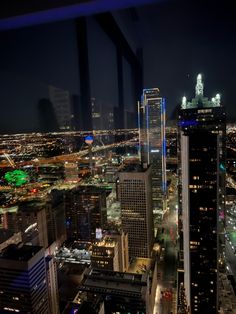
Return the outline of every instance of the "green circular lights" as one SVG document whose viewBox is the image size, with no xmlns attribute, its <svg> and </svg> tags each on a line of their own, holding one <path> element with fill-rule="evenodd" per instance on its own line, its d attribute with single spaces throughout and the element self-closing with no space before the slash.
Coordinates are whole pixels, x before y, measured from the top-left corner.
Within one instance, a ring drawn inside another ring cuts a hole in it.
<svg viewBox="0 0 236 314">
<path fill-rule="evenodd" d="M 7 172 L 4 177 L 6 181 L 10 184 L 15 186 L 18 187 L 26 183 L 27 183 L 29 178 L 27 173 L 21 170 L 12 170 L 14 171 Z"/>
</svg>

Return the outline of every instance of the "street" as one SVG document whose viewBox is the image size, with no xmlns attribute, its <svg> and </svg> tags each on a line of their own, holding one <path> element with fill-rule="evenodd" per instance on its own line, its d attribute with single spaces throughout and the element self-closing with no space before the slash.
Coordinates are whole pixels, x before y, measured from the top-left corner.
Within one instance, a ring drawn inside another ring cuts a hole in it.
<svg viewBox="0 0 236 314">
<path fill-rule="evenodd" d="M 159 234 L 158 239 L 161 244 L 161 248 L 160 257 L 158 264 L 158 283 L 156 293 L 155 304 L 153 314 L 167 314 L 176 313 L 176 281 L 177 271 L 176 267 L 177 251 L 176 246 L 177 224 L 177 212 L 176 208 L 177 200 L 177 195 L 172 195 L 169 200 L 169 209 L 164 215 L 162 224 L 159 229 Z"/>
<path fill-rule="evenodd" d="M 232 248 L 231 247 L 231 246 L 227 240 L 226 241 L 226 257 L 227 263 L 230 265 L 228 265 L 230 269 L 230 270 L 236 279 L 236 257 Z"/>
</svg>

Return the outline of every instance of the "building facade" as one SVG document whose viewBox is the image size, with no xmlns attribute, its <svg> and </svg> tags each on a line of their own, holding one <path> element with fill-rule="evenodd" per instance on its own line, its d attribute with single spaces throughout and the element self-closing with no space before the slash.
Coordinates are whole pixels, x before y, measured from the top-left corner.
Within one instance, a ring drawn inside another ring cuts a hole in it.
<svg viewBox="0 0 236 314">
<path fill-rule="evenodd" d="M 154 214 L 162 214 L 164 209 L 166 190 L 166 149 L 165 126 L 165 99 L 159 96 L 159 88 L 153 88 L 151 89 L 144 89 L 139 107 L 139 121 L 140 143 L 141 163 L 148 165 L 152 165 L 152 188 L 153 210 Z"/>
<path fill-rule="evenodd" d="M 46 202 L 34 199 L 36 200 L 30 200 L 19 202 L 19 205 L 10 208 L 6 208 L 6 210 L 2 219 L 3 220 L 5 229 L 13 233 L 21 232 L 21 237 L 23 242 L 28 244 L 35 245 L 39 245 L 45 248 L 48 246 L 48 237 L 47 228 L 46 211 L 45 206 Z"/>
<path fill-rule="evenodd" d="M 106 237 L 100 241 L 96 241 L 92 246 L 91 265 L 94 268 L 105 269 L 115 271 L 119 271 L 119 260 L 118 243 Z"/>
<path fill-rule="evenodd" d="M 121 213 L 122 229 L 128 234 L 129 244 L 129 258 L 140 257 L 150 257 L 153 246 L 154 234 L 152 204 L 151 175 L 151 167 L 145 168 L 138 164 L 130 164 L 125 166 L 123 170 L 118 173 L 119 177 L 118 189 L 120 204 L 121 202 Z"/>
<path fill-rule="evenodd" d="M 49 305 L 50 313 L 60 314 L 59 307 L 59 299 L 58 284 L 57 271 L 57 267 L 56 263 L 55 258 L 49 255 L 45 258 L 46 265 L 47 285 L 48 297 L 49 301 Z"/>
<path fill-rule="evenodd" d="M 219 306 L 218 302 L 219 296 L 219 272 L 222 271 L 221 266 L 221 262 L 224 257 L 224 223 L 225 203 L 224 199 L 225 195 L 225 113 L 218 94 L 210 100 L 203 96 L 203 84 L 201 75 L 197 75 L 196 96 L 189 103 L 184 96 L 179 114 L 181 165 L 181 206 L 180 210 L 183 229 L 184 276 L 184 285 L 188 307 L 191 313 L 217 313 Z"/>
<path fill-rule="evenodd" d="M 80 186 L 73 189 L 66 194 L 66 219 L 67 237 L 75 237 L 78 239 L 85 241 L 91 241 L 95 240 L 96 236 L 96 228 L 105 228 L 107 218 L 106 213 L 106 191 L 102 188 L 94 186 Z"/>
<path fill-rule="evenodd" d="M 127 272 L 129 268 L 129 259 L 128 240 L 128 234 L 126 233 L 122 230 L 118 231 L 111 231 L 107 232 L 107 238 L 112 239 L 112 240 L 117 242 L 118 246 L 119 266 L 119 271 L 122 272 Z"/>
<path fill-rule="evenodd" d="M 39 314 L 50 313 L 49 310 L 48 296 L 46 274 L 46 267 L 44 254 L 44 250 L 42 247 L 27 245 L 15 246 L 17 245 L 10 245 L 2 251 L 0 258 L 0 272 L 1 276 L 0 285 L 0 313 L 23 313 L 28 314 L 32 313 Z"/>
</svg>

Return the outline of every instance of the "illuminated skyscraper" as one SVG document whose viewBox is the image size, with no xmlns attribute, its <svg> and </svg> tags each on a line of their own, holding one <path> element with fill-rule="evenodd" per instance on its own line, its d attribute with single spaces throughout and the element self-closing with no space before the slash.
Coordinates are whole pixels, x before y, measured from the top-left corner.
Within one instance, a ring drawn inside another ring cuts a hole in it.
<svg viewBox="0 0 236 314">
<path fill-rule="evenodd" d="M 162 214 L 163 211 L 164 197 L 166 193 L 166 152 L 165 129 L 165 99 L 159 96 L 159 88 L 153 88 L 151 89 L 144 89 L 139 108 L 139 121 L 140 139 L 141 161 L 143 165 L 152 165 L 152 190 L 153 208 L 153 212 Z"/>
<path fill-rule="evenodd" d="M 182 186 L 180 215 L 183 225 L 184 276 L 184 284 L 187 302 L 191 313 L 218 313 L 219 287 L 219 272 L 223 270 L 222 268 L 224 257 L 223 251 L 224 247 L 224 218 L 225 174 L 225 114 L 224 109 L 221 104 L 219 93 L 211 100 L 203 96 L 203 83 L 200 73 L 197 78 L 196 91 L 196 96 L 189 103 L 184 96 L 179 117 L 181 157 L 181 182 Z"/>
<path fill-rule="evenodd" d="M 129 250 L 129 255 L 131 258 L 136 257 L 150 258 L 153 246 L 153 238 L 154 234 L 153 229 L 152 196 L 150 187 L 151 185 L 151 167 L 145 168 L 138 164 L 128 164 L 123 170 L 119 172 L 119 199 L 121 203 L 121 211 L 122 229 L 128 234 Z"/>
</svg>

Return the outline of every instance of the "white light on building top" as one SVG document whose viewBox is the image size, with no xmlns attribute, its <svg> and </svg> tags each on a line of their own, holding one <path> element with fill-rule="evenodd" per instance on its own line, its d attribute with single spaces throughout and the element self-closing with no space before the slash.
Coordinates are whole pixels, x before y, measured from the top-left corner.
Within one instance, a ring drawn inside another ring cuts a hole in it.
<svg viewBox="0 0 236 314">
<path fill-rule="evenodd" d="M 181 105 L 182 109 L 186 109 L 187 105 L 187 100 L 186 96 L 183 96 L 182 99 L 182 107 Z"/>
<path fill-rule="evenodd" d="M 195 90 L 196 92 L 196 96 L 203 96 L 203 88 L 202 75 L 200 74 L 198 74 L 197 78 L 197 82 Z"/>
<path fill-rule="evenodd" d="M 215 98 L 215 102 L 216 106 L 220 106 L 220 101 L 221 99 L 220 94 L 216 94 Z"/>
</svg>

